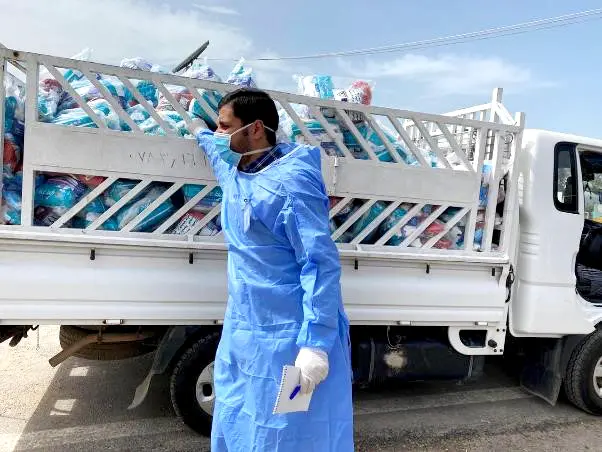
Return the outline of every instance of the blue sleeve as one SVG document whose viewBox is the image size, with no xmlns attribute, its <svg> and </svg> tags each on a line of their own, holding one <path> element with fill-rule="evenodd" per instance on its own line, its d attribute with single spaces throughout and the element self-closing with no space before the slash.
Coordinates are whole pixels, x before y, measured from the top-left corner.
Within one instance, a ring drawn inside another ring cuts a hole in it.
<svg viewBox="0 0 602 452">
<path fill-rule="evenodd" d="M 330 235 L 329 225 L 328 200 L 322 180 L 317 174 L 310 174 L 308 178 L 303 177 L 301 183 L 294 185 L 303 186 L 302 193 L 290 193 L 283 211 L 283 223 L 286 234 L 295 252 L 297 262 L 301 268 L 300 280 L 304 293 L 303 304 L 304 320 L 297 341 L 297 346 L 317 348 L 329 353 L 337 339 L 339 313 L 342 303 L 340 280 L 341 269 L 338 251 Z"/>
<path fill-rule="evenodd" d="M 227 177 L 232 172 L 232 167 L 221 158 L 215 148 L 213 137 L 213 132 L 207 129 L 197 133 L 196 137 L 198 145 L 205 153 L 213 170 L 215 176 L 219 184 L 223 185 Z"/>
</svg>

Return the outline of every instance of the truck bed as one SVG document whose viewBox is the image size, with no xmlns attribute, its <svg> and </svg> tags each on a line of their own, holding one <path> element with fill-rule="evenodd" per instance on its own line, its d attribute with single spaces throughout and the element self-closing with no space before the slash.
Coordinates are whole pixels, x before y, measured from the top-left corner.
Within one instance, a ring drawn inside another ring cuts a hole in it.
<svg viewBox="0 0 602 452">
<path fill-rule="evenodd" d="M 175 324 L 220 323 L 226 303 L 225 245 L 219 222 L 220 192 L 207 161 L 189 133 L 193 116 L 202 117 L 210 128 L 216 117 L 214 100 L 238 86 L 201 79 L 123 68 L 0 48 L 0 85 L 6 84 L 8 66 L 17 62 L 24 68 L 24 142 L 22 146 L 22 167 L 5 168 L 3 196 L 20 180 L 21 216 L 17 222 L 6 198 L 3 202 L 4 225 L 0 227 L 0 324 L 49 323 L 83 324 L 88 323 Z M 280 108 L 282 138 L 323 148 L 323 175 L 331 201 L 331 230 L 343 260 L 343 293 L 353 323 L 376 324 L 473 325 L 505 322 L 505 279 L 509 270 L 514 232 L 516 198 L 514 164 L 523 128 L 521 115 L 512 118 L 495 95 L 491 103 L 441 116 L 278 92 L 269 91 Z M 50 116 L 46 110 L 53 88 L 71 108 Z M 0 111 L 0 140 L 15 139 L 7 128 L 8 111 Z M 70 194 L 69 203 L 53 206 L 57 184 Z M 11 95 L 0 89 L 0 107 Z M 77 125 L 66 125 L 73 115 L 78 115 Z M 159 101 L 147 95 L 151 86 Z M 49 73 L 40 81 L 41 68 Z M 68 81 L 66 74 L 82 77 Z"/>
</svg>

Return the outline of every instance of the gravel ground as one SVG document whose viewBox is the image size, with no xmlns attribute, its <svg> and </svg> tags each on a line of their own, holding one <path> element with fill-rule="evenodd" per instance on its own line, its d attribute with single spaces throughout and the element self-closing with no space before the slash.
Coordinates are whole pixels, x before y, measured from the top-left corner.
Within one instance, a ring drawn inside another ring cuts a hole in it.
<svg viewBox="0 0 602 452">
<path fill-rule="evenodd" d="M 175 417 L 170 402 L 167 377 L 154 379 L 149 396 L 143 405 L 134 410 L 127 410 L 136 387 L 143 379 L 150 365 L 150 356 L 115 362 L 93 362 L 71 358 L 55 369 L 49 366 L 48 359 L 59 350 L 57 327 L 41 326 L 38 349 L 37 332 L 13 349 L 5 343 L 0 345 L 0 452 L 33 451 L 37 452 L 72 451 L 208 451 L 208 440 L 193 433 Z M 480 382 L 461 385 L 454 383 L 429 383 L 411 384 L 375 391 L 358 391 L 355 396 L 355 425 L 358 451 L 575 451 L 602 450 L 599 445 L 602 439 L 601 421 L 578 410 L 563 401 L 552 407 L 522 391 L 513 377 L 506 375 L 495 362 L 486 367 L 486 376 Z"/>
</svg>

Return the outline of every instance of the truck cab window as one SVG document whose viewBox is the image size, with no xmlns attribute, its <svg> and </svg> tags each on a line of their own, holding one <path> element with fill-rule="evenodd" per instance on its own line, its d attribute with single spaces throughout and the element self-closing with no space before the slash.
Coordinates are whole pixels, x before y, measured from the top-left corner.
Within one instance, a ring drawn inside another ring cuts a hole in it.
<svg viewBox="0 0 602 452">
<path fill-rule="evenodd" d="M 576 269 L 577 282 L 576 287 L 578 293 L 586 300 L 592 303 L 598 304 L 602 303 L 602 178 L 602 154 L 590 151 L 581 151 L 579 155 L 582 178 L 581 187 L 583 191 L 584 207 L 584 225 L 581 237 L 579 252 L 577 256 Z"/>
<path fill-rule="evenodd" d="M 597 222 L 602 224 L 602 154 L 587 151 L 580 153 L 580 160 L 582 172 L 582 185 L 584 197 L 584 215 L 585 219 Z"/>
<path fill-rule="evenodd" d="M 555 153 L 555 168 L 554 191 L 554 202 L 557 209 L 562 212 L 571 213 L 578 213 L 578 200 L 575 151 L 575 145 L 568 143 L 560 143 L 556 146 Z"/>
</svg>

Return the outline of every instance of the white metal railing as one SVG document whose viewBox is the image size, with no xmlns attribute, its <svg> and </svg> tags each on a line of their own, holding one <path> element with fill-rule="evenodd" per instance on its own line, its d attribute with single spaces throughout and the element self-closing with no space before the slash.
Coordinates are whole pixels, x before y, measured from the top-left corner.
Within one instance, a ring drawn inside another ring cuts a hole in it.
<svg viewBox="0 0 602 452">
<path fill-rule="evenodd" d="M 203 118 L 210 126 L 216 119 L 216 99 L 237 86 L 178 76 L 148 72 L 0 48 L 1 67 L 17 60 L 26 70 L 26 108 L 21 225 L 2 228 L 2 233 L 52 234 L 58 240 L 103 240 L 129 244 L 199 248 L 224 243 L 219 227 L 220 202 L 213 194 L 218 187 L 205 158 L 189 134 L 194 116 Z M 504 224 L 511 224 L 511 217 L 496 225 L 496 209 L 500 180 L 512 177 L 512 161 L 519 147 L 523 121 L 519 115 L 514 120 L 501 104 L 501 98 L 480 107 L 439 115 L 332 101 L 285 93 L 268 91 L 277 103 L 284 119 L 280 132 L 293 140 L 322 147 L 324 176 L 333 206 L 330 213 L 332 233 L 343 253 L 409 253 L 433 256 L 507 255 Z M 77 199 L 40 225 L 36 195 L 36 176 L 41 173 L 75 175 L 75 181 L 96 178 L 98 183 L 85 190 Z M 50 73 L 60 101 L 71 109 L 44 116 L 38 109 L 47 94 L 39 80 L 41 66 Z M 107 205 L 108 193 L 127 180 L 129 190 Z M 105 206 L 81 226 L 82 213 L 101 201 Z M 60 125 L 62 117 L 77 114 L 80 127 Z M 82 76 L 80 84 L 68 81 L 63 73 L 66 69 Z M 484 167 L 491 175 L 486 185 L 488 198 L 478 195 L 483 188 Z M 140 227 L 151 218 L 159 218 L 150 229 L 140 232 Z M 192 184 L 198 188 L 191 196 L 181 194 Z M 139 208 L 131 215 L 120 215 L 134 204 Z M 119 228 L 106 227 L 118 217 Z M 4 90 L 0 91 L 0 105 L 4 105 Z M 494 240 L 494 230 L 500 230 L 501 236 Z M 300 105 L 309 113 L 302 117 Z M 0 110 L 0 128 L 5 123 Z M 505 206 L 513 201 L 508 193 Z M 514 212 L 506 208 L 506 216 Z"/>
</svg>

